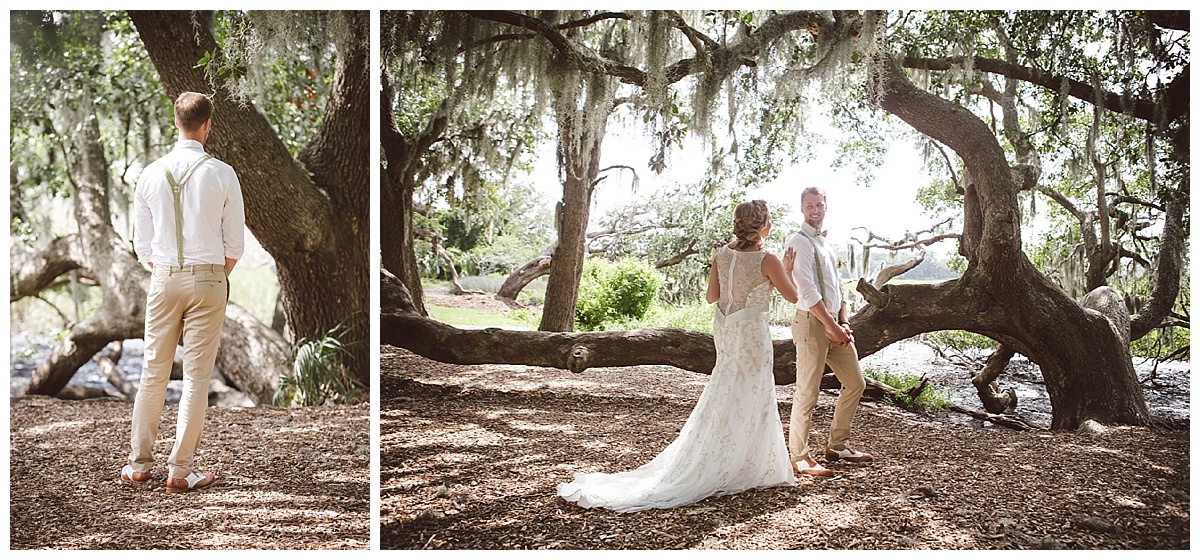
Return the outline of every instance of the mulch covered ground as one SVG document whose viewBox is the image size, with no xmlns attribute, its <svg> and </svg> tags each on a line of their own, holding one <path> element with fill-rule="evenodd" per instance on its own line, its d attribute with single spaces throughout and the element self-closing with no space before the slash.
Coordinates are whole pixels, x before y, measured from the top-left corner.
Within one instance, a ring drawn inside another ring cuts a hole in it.
<svg viewBox="0 0 1200 560">
<path fill-rule="evenodd" d="M 147 488 L 138 489 L 122 484 L 117 477 L 127 458 L 131 403 L 108 401 L 68 401 L 39 397 L 10 400 L 10 549 L 367 549 L 370 545 L 370 405 L 293 408 L 209 408 L 197 467 L 219 476 L 211 488 L 184 494 L 165 494 L 166 461 L 174 435 L 177 406 L 166 406 L 155 455 L 162 460 Z"/>
<path fill-rule="evenodd" d="M 835 478 L 799 477 L 796 486 L 761 489 L 672 509 L 625 513 L 580 508 L 557 497 L 554 488 L 578 472 L 629 470 L 646 463 L 673 440 L 706 383 L 707 376 L 663 366 L 591 369 L 578 374 L 558 369 L 500 365 L 456 366 L 434 362 L 388 345 L 381 347 L 380 449 L 381 547 L 387 549 L 1190 549 L 1190 433 L 1151 428 L 1108 427 L 1096 432 L 1020 432 L 986 426 L 977 421 L 911 413 L 878 403 L 864 402 L 856 415 L 854 443 L 877 458 L 868 465 L 834 464 Z M 832 414 L 834 394 L 824 393 L 814 415 L 814 446 L 823 444 Z M 776 388 L 781 418 L 790 417 L 791 385 Z"/>
</svg>

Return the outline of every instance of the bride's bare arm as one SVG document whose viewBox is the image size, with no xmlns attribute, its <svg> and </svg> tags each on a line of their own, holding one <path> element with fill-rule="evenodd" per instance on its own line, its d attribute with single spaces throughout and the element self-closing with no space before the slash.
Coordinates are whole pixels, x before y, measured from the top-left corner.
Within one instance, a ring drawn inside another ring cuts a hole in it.
<svg viewBox="0 0 1200 560">
<path fill-rule="evenodd" d="M 714 256 L 710 269 L 710 273 L 706 296 L 707 303 L 713 303 L 719 300 L 720 296 L 720 287 L 717 268 L 716 257 Z"/>
<path fill-rule="evenodd" d="M 784 299 L 791 303 L 796 303 L 798 297 L 796 288 L 792 280 L 790 268 L 794 263 L 794 251 L 789 246 L 782 261 L 772 253 L 767 253 L 764 257 L 761 268 L 763 273 L 778 290 Z"/>
</svg>

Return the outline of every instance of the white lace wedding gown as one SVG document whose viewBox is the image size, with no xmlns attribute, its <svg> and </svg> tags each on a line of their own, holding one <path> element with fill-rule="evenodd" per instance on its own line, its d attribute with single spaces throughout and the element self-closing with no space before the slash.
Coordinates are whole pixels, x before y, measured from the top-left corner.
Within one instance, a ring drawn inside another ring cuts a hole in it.
<svg viewBox="0 0 1200 560">
<path fill-rule="evenodd" d="M 767 319 L 772 285 L 759 269 L 765 252 L 737 252 L 725 246 L 716 255 L 721 293 L 715 312 L 713 329 L 717 359 L 708 383 L 676 440 L 647 464 L 632 471 L 611 474 L 603 473 L 577 474 L 572 482 L 558 484 L 557 494 L 584 507 L 602 507 L 622 512 L 687 505 L 711 496 L 729 495 L 753 488 L 795 484 L 776 403 L 773 370 L 773 350 Z"/>
</svg>

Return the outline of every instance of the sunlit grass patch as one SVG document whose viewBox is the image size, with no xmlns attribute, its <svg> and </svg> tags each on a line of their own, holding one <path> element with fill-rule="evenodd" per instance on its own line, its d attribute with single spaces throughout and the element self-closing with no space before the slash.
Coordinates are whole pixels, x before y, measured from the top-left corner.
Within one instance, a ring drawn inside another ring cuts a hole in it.
<svg viewBox="0 0 1200 560">
<path fill-rule="evenodd" d="M 498 314 L 480 310 L 446 307 L 427 303 L 427 308 L 432 318 L 447 324 L 459 327 L 498 327 L 523 329 L 528 328 L 525 323 L 514 319 L 504 314 Z"/>
<path fill-rule="evenodd" d="M 266 324 L 270 325 L 273 319 L 279 287 L 277 276 L 270 267 L 265 266 L 250 267 L 236 266 L 230 277 L 230 301 L 238 304 Z"/>
</svg>

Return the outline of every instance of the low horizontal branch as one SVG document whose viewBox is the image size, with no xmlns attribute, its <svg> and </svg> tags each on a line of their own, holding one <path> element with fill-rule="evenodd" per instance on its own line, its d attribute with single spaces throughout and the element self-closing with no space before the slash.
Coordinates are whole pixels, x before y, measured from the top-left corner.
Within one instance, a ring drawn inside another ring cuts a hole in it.
<svg viewBox="0 0 1200 560">
<path fill-rule="evenodd" d="M 536 331 L 519 331 L 495 328 L 475 329 L 460 329 L 429 318 L 413 314 L 384 311 L 381 315 L 381 342 L 408 350 L 437 361 L 459 365 L 504 364 L 551 367 L 580 372 L 590 368 L 650 365 L 665 365 L 709 375 L 715 365 L 716 353 L 712 334 L 673 328 L 648 328 L 625 331 L 559 333 Z M 795 347 L 792 340 L 774 340 L 774 376 L 776 384 L 792 383 L 795 379 Z"/>
</svg>

